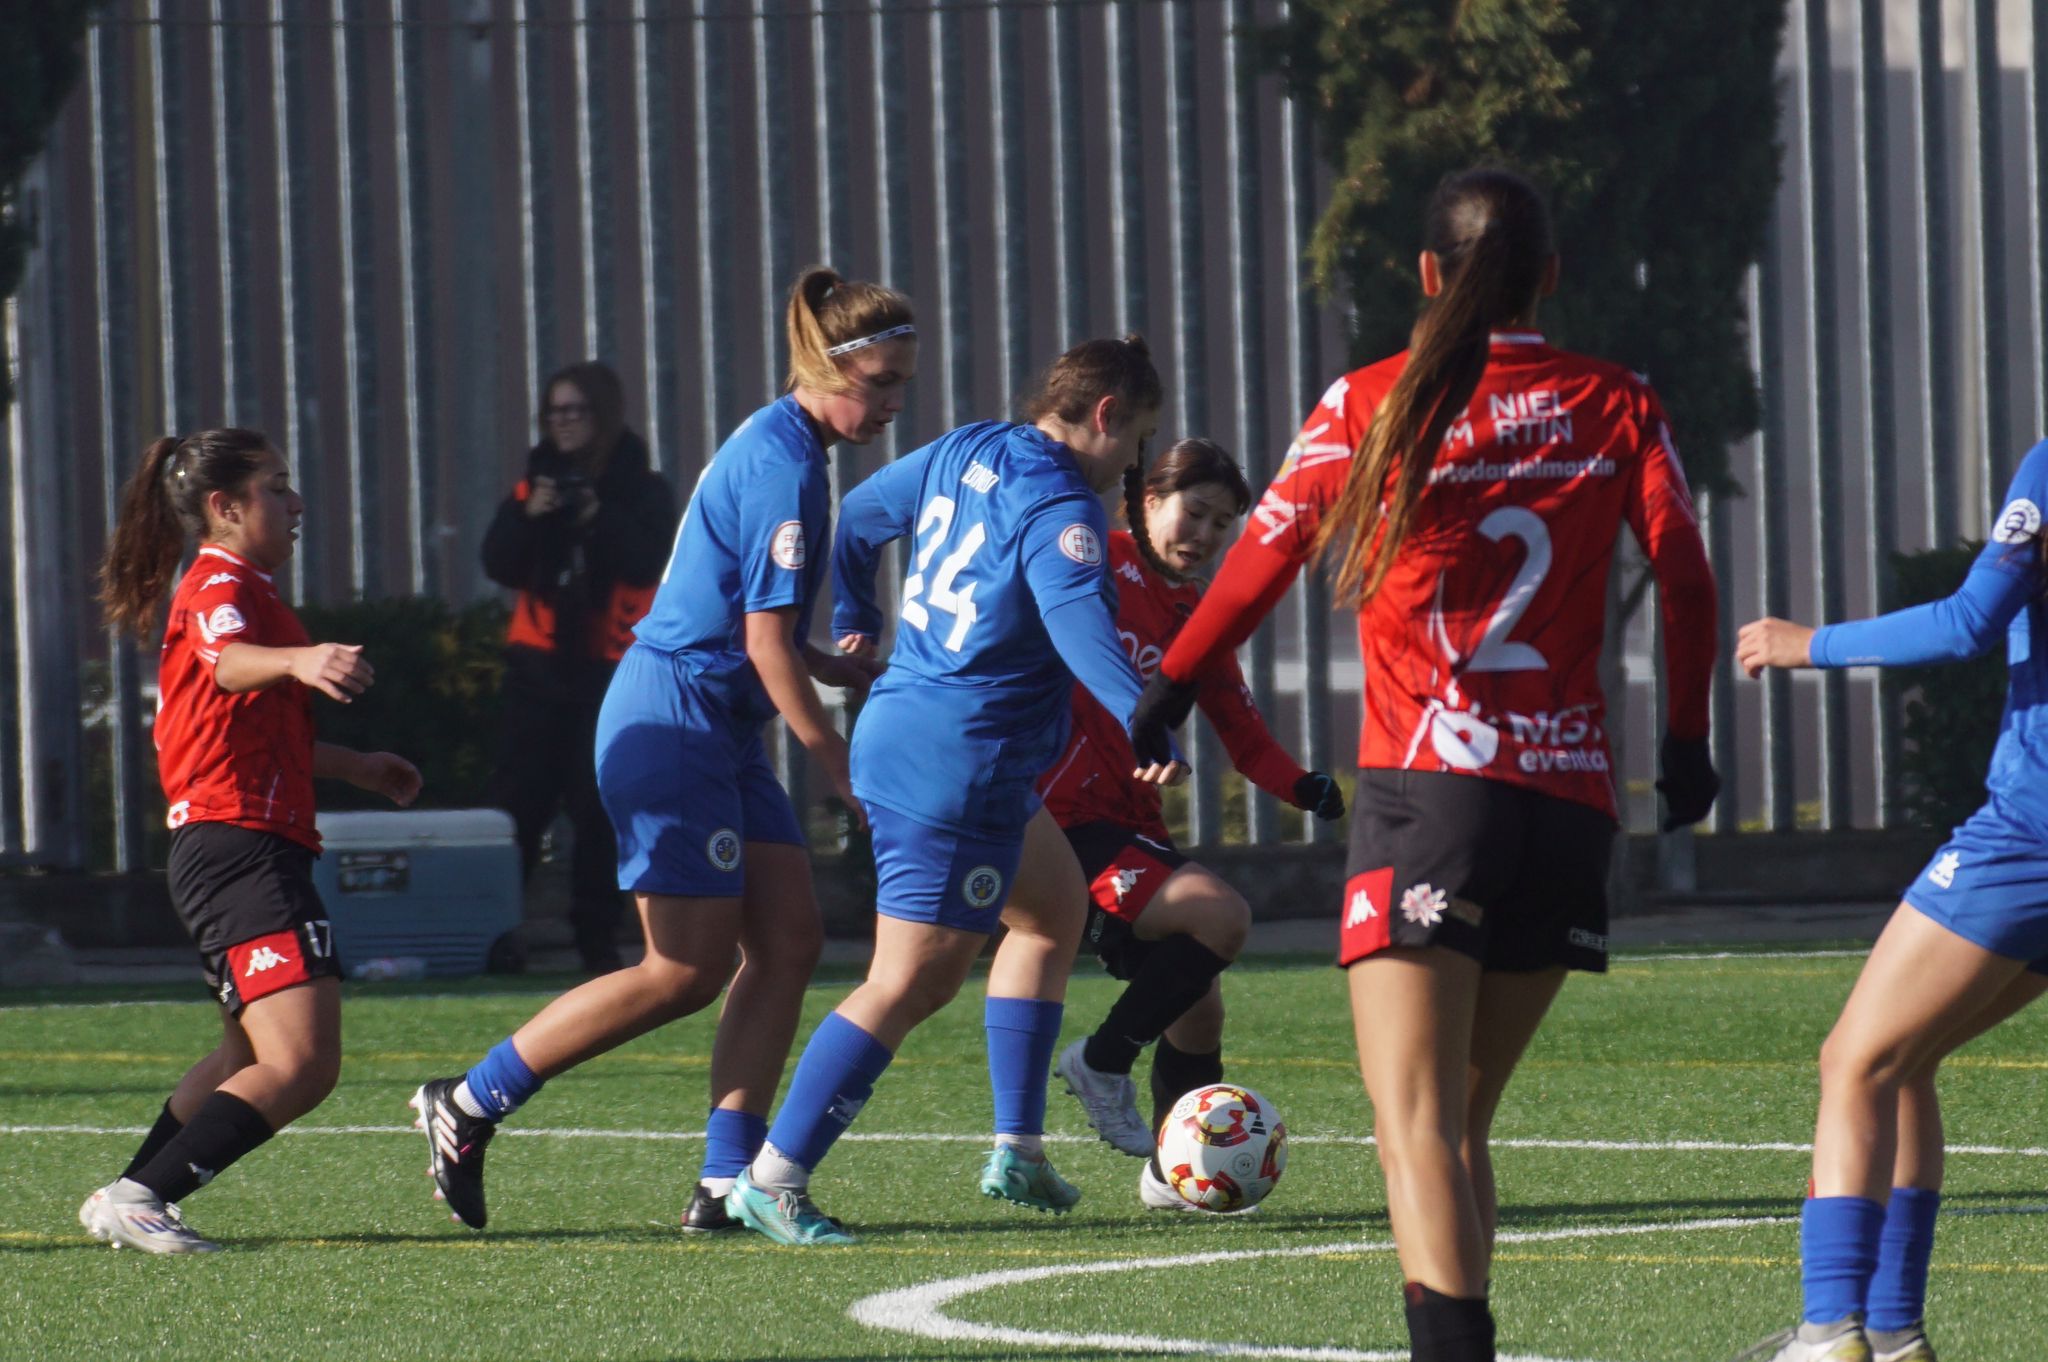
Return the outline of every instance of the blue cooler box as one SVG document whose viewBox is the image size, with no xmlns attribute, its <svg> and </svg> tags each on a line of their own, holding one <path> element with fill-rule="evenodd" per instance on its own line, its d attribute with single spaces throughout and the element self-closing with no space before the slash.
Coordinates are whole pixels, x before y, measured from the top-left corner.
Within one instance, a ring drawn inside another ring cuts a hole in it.
<svg viewBox="0 0 2048 1362">
<path fill-rule="evenodd" d="M 322 813 L 317 822 L 325 850 L 315 863 L 314 880 L 330 918 L 337 951 L 345 971 L 372 959 L 415 957 L 425 961 L 429 974 L 445 976 L 484 972 L 494 942 L 519 927 L 523 911 L 519 864 L 512 817 L 496 809 Z"/>
</svg>

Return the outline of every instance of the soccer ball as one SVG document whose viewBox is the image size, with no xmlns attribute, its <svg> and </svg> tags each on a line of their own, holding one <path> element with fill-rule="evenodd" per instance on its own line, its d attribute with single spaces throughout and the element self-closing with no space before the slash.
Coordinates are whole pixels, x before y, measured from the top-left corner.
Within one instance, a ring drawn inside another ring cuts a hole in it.
<svg viewBox="0 0 2048 1362">
<path fill-rule="evenodd" d="M 1180 1096 L 1158 1132 L 1158 1165 L 1173 1191 L 1193 1208 L 1220 1213 L 1242 1211 L 1259 1203 L 1279 1180 L 1287 1161 L 1286 1131 L 1275 1108 L 1263 1097 L 1246 1087 L 1217 1083 Z"/>
</svg>

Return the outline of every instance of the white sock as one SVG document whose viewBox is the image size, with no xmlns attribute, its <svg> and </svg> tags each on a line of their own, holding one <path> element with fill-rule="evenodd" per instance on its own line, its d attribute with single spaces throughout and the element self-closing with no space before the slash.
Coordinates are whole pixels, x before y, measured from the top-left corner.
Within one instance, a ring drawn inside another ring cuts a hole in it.
<svg viewBox="0 0 2048 1362">
<path fill-rule="evenodd" d="M 1044 1156 L 1042 1134 L 999 1133 L 996 1137 L 997 1147 L 1010 1147 L 1020 1156 L 1034 1162 L 1043 1162 Z"/>
<path fill-rule="evenodd" d="M 748 1176 L 753 1185 L 777 1192 L 802 1192 L 807 1189 L 810 1171 L 788 1157 L 771 1143 L 765 1143 L 750 1167 Z"/>
<path fill-rule="evenodd" d="M 700 1184 L 712 1197 L 723 1198 L 730 1192 L 736 1179 L 732 1177 L 706 1177 L 700 1179 Z"/>
<path fill-rule="evenodd" d="M 473 1094 L 465 1078 L 452 1093 L 451 1097 L 457 1107 L 469 1116 L 479 1119 L 488 1119 L 488 1114 Z"/>
</svg>

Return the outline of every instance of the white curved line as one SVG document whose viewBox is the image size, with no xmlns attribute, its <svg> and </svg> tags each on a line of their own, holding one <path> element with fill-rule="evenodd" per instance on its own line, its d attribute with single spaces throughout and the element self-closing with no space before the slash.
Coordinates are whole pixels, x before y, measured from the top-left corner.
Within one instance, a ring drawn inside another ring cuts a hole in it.
<svg viewBox="0 0 2048 1362">
<path fill-rule="evenodd" d="M 1148 1258 L 1105 1260 L 978 1273 L 872 1295 L 853 1302 L 847 1316 L 866 1327 L 940 1341 L 969 1341 L 1029 1347 L 1079 1348 L 1172 1355 L 1247 1357 L 1305 1362 L 1405 1362 L 1408 1351 L 1377 1351 L 1281 1346 L 1105 1332 L 1071 1332 L 1023 1329 L 958 1320 L 943 1311 L 952 1301 L 990 1289 L 1058 1278 L 1190 1267 L 1229 1262 L 1323 1256 L 1336 1253 L 1386 1252 L 1394 1249 L 1390 1239 L 1251 1250 L 1223 1250 Z M 1791 1224 L 1793 1216 L 1767 1216 L 1501 1233 L 1496 1243 L 1517 1244 Z M 1502 1356 L 1501 1362 L 1566 1362 L 1534 1355 Z"/>
</svg>

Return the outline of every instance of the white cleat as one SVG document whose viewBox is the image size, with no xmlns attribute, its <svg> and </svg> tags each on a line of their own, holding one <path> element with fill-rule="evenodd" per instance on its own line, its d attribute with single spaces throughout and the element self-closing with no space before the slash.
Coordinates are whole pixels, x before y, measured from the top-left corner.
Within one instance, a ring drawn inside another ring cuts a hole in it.
<svg viewBox="0 0 2048 1362">
<path fill-rule="evenodd" d="M 95 1191 L 80 1208 L 80 1222 L 95 1239 L 110 1242 L 117 1248 L 127 1246 L 158 1254 L 205 1253 L 218 1251 L 220 1246 L 199 1236 L 185 1225 L 176 1206 L 163 1203 L 151 1191 L 126 1178 Z"/>
<path fill-rule="evenodd" d="M 1084 1059 L 1085 1040 L 1077 1040 L 1061 1051 L 1053 1071 L 1064 1080 L 1068 1092 L 1080 1099 L 1087 1120 L 1103 1140 L 1123 1153 L 1148 1159 L 1156 1149 L 1156 1139 L 1137 1109 L 1135 1084 L 1129 1074 L 1107 1074 L 1091 1068 Z"/>
<path fill-rule="evenodd" d="M 1873 1354 L 1862 1325 L 1862 1317 L 1858 1315 L 1845 1320 L 1821 1325 L 1806 1323 L 1770 1336 L 1737 1357 L 1734 1362 L 1872 1362 Z"/>
<path fill-rule="evenodd" d="M 1926 1335 L 1924 1324 L 1916 1323 L 1904 1330 L 1882 1335 L 1872 1332 L 1870 1338 L 1873 1362 L 1936 1362 L 1936 1355 Z M 1882 1347 L 1887 1342 L 1894 1344 L 1891 1348 Z"/>
</svg>

